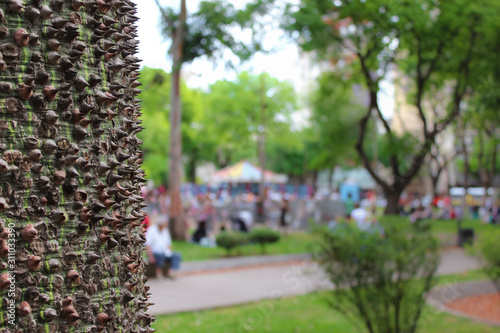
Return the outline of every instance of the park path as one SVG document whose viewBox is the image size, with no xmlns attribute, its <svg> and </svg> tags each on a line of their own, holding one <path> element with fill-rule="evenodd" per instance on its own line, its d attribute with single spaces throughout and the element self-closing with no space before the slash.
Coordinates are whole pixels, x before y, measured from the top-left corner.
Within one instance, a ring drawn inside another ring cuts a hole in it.
<svg viewBox="0 0 500 333">
<path fill-rule="evenodd" d="M 191 268 L 182 276 L 175 280 L 159 279 L 151 279 L 148 283 L 151 287 L 151 301 L 155 303 L 148 311 L 152 314 L 163 314 L 190 311 L 229 306 L 267 299 L 273 299 L 310 293 L 314 291 L 332 288 L 331 284 L 315 264 L 300 257 L 284 257 L 282 263 L 277 263 L 275 258 L 269 257 L 269 259 L 259 259 L 265 263 L 253 261 L 252 266 L 238 266 L 238 261 L 234 260 L 234 268 L 227 267 L 227 263 L 221 264 L 224 268 L 213 270 L 203 270 L 196 272 Z M 452 249 L 441 252 L 441 263 L 438 270 L 438 275 L 456 274 L 481 267 L 476 259 L 467 255 L 463 249 Z"/>
</svg>

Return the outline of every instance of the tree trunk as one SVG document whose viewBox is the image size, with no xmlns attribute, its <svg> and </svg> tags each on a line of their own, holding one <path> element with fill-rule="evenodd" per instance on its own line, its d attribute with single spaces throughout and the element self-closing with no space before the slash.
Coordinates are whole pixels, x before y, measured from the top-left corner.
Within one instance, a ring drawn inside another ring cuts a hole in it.
<svg viewBox="0 0 500 333">
<path fill-rule="evenodd" d="M 446 165 L 442 167 L 440 166 L 438 166 L 438 170 L 437 170 L 436 174 L 433 175 L 431 170 L 431 175 L 430 175 L 432 183 L 433 194 L 433 198 L 436 198 L 438 195 L 437 186 L 441 175 Z"/>
<path fill-rule="evenodd" d="M 259 160 L 261 171 L 261 176 L 259 190 L 259 195 L 262 204 L 265 200 L 265 161 L 266 163 L 265 154 L 265 129 L 266 125 L 265 108 L 265 78 L 263 73 L 260 76 L 261 85 L 260 94 L 260 125 L 258 129 L 258 148 Z"/>
<path fill-rule="evenodd" d="M 387 203 L 384 211 L 384 215 L 398 215 L 399 213 L 399 200 L 401 195 L 404 188 L 404 187 L 400 189 L 393 189 L 389 191 L 388 190 L 384 190 L 384 195 L 387 201 Z"/>
<path fill-rule="evenodd" d="M 181 130 L 182 108 L 180 96 L 180 78 L 182 63 L 184 36 L 184 26 L 186 19 L 186 0 L 181 0 L 181 12 L 179 18 L 179 24 L 174 33 L 172 44 L 172 56 L 173 60 L 170 120 L 171 126 L 169 161 L 170 165 L 169 172 L 169 186 L 171 199 L 170 210 L 170 223 L 169 227 L 172 238 L 178 240 L 186 240 L 186 225 L 183 212 L 183 207 L 180 193 L 182 177 L 182 143 Z"/>
<path fill-rule="evenodd" d="M 316 170 L 312 170 L 312 186 L 315 192 L 317 189 L 317 183 L 318 171 Z"/>
<path fill-rule="evenodd" d="M 334 175 L 335 168 L 336 166 L 334 165 L 329 171 L 329 187 L 329 192 L 332 193 L 335 189 L 336 191 L 336 186 L 333 175 Z"/>
<path fill-rule="evenodd" d="M 50 1 L 25 1 L 13 0 L 2 3 L 2 34 L 0 38 L 0 94 L 2 109 L 0 120 L 0 263 L 0 294 L 3 301 L 0 311 L 0 332 L 149 332 L 152 317 L 145 313 L 148 306 L 142 253 L 144 234 L 140 227 L 143 216 L 140 189 L 144 180 L 140 164 L 142 155 L 136 134 L 141 128 L 137 122 L 140 112 L 135 97 L 138 93 L 138 60 L 133 56 L 137 48 L 134 3 L 128 0 L 95 2 L 59 1 Z"/>
<path fill-rule="evenodd" d="M 196 173 L 197 161 L 196 152 L 195 155 L 194 155 L 189 158 L 189 161 L 187 171 L 187 178 L 190 183 L 196 183 Z"/>
<path fill-rule="evenodd" d="M 438 177 L 434 176 L 431 175 L 432 187 L 433 194 L 433 198 L 436 198 L 438 195 L 437 186 L 439 179 Z"/>
<path fill-rule="evenodd" d="M 469 185 L 469 157 L 468 150 L 466 142 L 465 133 L 466 135 L 466 126 L 467 125 L 463 124 L 462 138 L 461 142 L 462 146 L 462 151 L 464 155 L 464 182 L 463 186 L 465 190 L 465 193 L 463 199 L 463 209 L 464 217 L 467 218 L 469 213 L 468 211 L 467 202 L 467 193 Z"/>
</svg>

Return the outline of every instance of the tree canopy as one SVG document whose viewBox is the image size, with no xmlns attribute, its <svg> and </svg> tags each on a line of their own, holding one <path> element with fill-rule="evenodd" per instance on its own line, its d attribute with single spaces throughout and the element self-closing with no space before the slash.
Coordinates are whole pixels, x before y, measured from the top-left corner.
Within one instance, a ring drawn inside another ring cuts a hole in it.
<svg viewBox="0 0 500 333">
<path fill-rule="evenodd" d="M 319 59 L 330 63 L 330 68 L 334 71 L 341 69 L 348 72 L 354 82 L 364 86 L 369 96 L 368 105 L 358 123 L 358 136 L 355 146 L 362 163 L 381 187 L 389 201 L 386 212 L 395 213 L 400 194 L 418 172 L 438 135 L 458 117 L 463 110 L 463 103 L 475 88 L 488 67 L 497 65 L 491 58 L 492 42 L 496 40 L 499 24 L 496 18 L 500 10 L 500 4 L 493 0 L 474 2 L 461 0 L 437 1 L 421 0 L 403 1 L 397 0 L 345 1 L 302 0 L 298 6 L 289 5 L 287 18 L 284 23 L 285 28 L 294 34 L 297 42 L 303 50 L 313 52 Z M 418 120 L 417 131 L 414 137 L 415 146 L 410 151 L 400 138 L 402 132 L 396 130 L 379 101 L 381 82 L 389 78 L 390 73 L 399 80 L 401 99 Z M 370 124 L 380 127 L 390 150 L 389 164 L 391 173 L 389 177 L 378 171 L 370 159 L 366 142 L 370 140 L 367 135 Z M 438 91 L 447 91 L 446 103 L 440 111 L 432 107 Z"/>
<path fill-rule="evenodd" d="M 182 115 L 183 165 L 187 181 L 195 182 L 195 167 L 205 162 L 212 162 L 221 167 L 245 159 L 255 160 L 257 155 L 257 143 L 256 138 L 261 122 L 259 111 L 261 90 L 265 90 L 266 133 L 268 140 L 267 152 L 270 157 L 270 163 L 277 171 L 289 174 L 299 174 L 300 172 L 289 165 L 290 161 L 274 157 L 282 149 L 301 152 L 302 144 L 298 135 L 290 129 L 292 125 L 290 116 L 297 108 L 294 91 L 290 84 L 271 77 L 267 74 L 255 75 L 248 72 L 242 72 L 232 81 L 226 80 L 216 81 L 206 92 L 188 87 L 185 83 L 181 83 L 183 111 Z M 170 75 L 162 70 L 144 67 L 141 71 L 141 80 L 143 84 L 143 91 L 141 95 L 143 113 L 141 119 L 147 130 L 138 135 L 143 142 L 144 160 L 143 167 L 148 177 L 158 184 L 166 184 L 168 177 L 169 126 L 170 95 L 164 92 L 170 89 Z"/>
</svg>

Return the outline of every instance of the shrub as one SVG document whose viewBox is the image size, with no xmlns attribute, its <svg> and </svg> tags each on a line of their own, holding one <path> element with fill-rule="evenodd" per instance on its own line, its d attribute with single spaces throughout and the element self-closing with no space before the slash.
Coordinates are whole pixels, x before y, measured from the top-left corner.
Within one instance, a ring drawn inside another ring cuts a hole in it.
<svg viewBox="0 0 500 333">
<path fill-rule="evenodd" d="M 500 230 L 496 230 L 482 234 L 476 243 L 474 247 L 474 252 L 483 260 L 484 264 L 483 270 L 500 291 Z"/>
<path fill-rule="evenodd" d="M 249 240 L 253 242 L 258 243 L 261 247 L 261 251 L 262 253 L 266 253 L 266 244 L 270 244 L 279 241 L 280 237 L 281 237 L 280 233 L 270 228 L 256 228 L 251 231 L 249 235 Z"/>
<path fill-rule="evenodd" d="M 240 232 L 221 232 L 220 234 L 216 236 L 216 244 L 220 247 L 224 248 L 227 252 L 227 255 L 230 255 L 232 250 L 240 246 L 245 242 L 246 238 L 244 234 Z"/>
<path fill-rule="evenodd" d="M 419 318 L 425 303 L 424 294 L 431 289 L 438 264 L 438 242 L 432 235 L 428 224 L 424 223 L 410 224 L 408 220 L 396 217 L 385 217 L 377 228 L 362 232 L 357 227 L 346 224 L 341 226 L 343 230 L 325 231 L 322 235 L 319 247 L 313 255 L 337 289 L 328 298 L 329 305 L 366 328 L 369 333 L 413 333 L 417 331 Z"/>
</svg>

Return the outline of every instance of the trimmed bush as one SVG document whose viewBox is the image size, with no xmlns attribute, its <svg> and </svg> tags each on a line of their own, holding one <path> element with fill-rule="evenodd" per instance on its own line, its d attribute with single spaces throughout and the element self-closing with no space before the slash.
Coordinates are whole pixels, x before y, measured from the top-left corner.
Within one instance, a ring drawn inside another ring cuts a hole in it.
<svg viewBox="0 0 500 333">
<path fill-rule="evenodd" d="M 270 228 L 256 228 L 251 231 L 249 235 L 249 240 L 258 244 L 261 246 L 261 251 L 263 254 L 266 253 L 266 244 L 270 244 L 279 241 L 280 237 L 281 237 L 280 233 Z"/>
<path fill-rule="evenodd" d="M 246 237 L 243 233 L 239 232 L 221 232 L 220 234 L 216 236 L 216 242 L 217 246 L 224 248 L 227 252 L 227 255 L 230 255 L 232 250 L 242 245 L 246 241 Z"/>
<path fill-rule="evenodd" d="M 482 259 L 483 263 L 483 270 L 487 275 L 490 280 L 494 283 L 500 292 L 500 230 L 492 230 L 492 231 L 482 234 L 476 243 L 474 247 L 474 253 Z"/>
<path fill-rule="evenodd" d="M 411 225 L 407 219 L 394 217 L 384 217 L 378 225 L 374 225 L 367 231 L 361 231 L 355 226 L 343 223 L 342 228 L 324 232 L 318 248 L 314 252 L 314 256 L 331 281 L 338 288 L 328 296 L 328 304 L 366 329 L 368 333 L 414 333 L 418 331 L 420 317 L 425 304 L 424 294 L 431 289 L 438 264 L 438 242 L 432 235 L 428 224 L 422 221 Z"/>
</svg>

